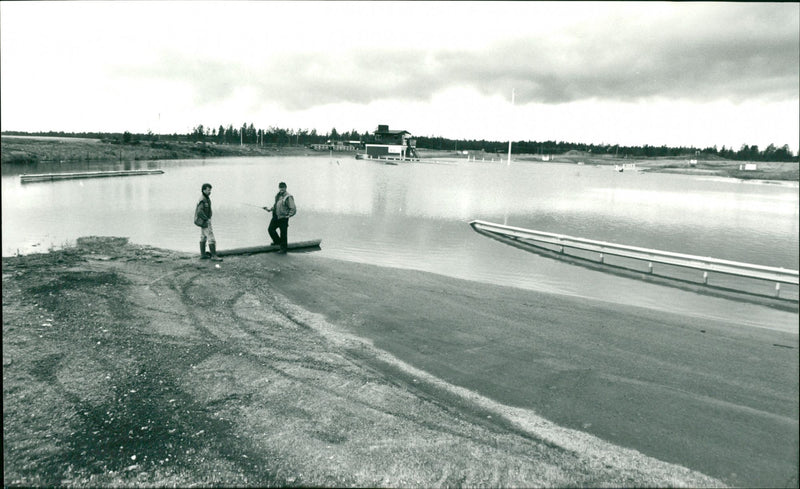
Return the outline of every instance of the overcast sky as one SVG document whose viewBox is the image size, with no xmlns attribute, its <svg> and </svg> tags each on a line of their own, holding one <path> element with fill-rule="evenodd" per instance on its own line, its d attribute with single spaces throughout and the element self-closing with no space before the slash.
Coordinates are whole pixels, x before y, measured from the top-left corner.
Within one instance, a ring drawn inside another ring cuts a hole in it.
<svg viewBox="0 0 800 489">
<path fill-rule="evenodd" d="M 113 131 L 186 133 L 199 124 L 214 127 L 252 123 L 258 128 L 273 127 L 366 132 L 383 123 L 416 135 L 489 140 L 545 140 L 632 145 L 725 146 L 788 144 L 796 153 L 800 131 L 800 3 L 462 2 L 279 2 L 275 1 L 203 2 L 4 2 L 0 2 L 1 130 Z"/>
</svg>

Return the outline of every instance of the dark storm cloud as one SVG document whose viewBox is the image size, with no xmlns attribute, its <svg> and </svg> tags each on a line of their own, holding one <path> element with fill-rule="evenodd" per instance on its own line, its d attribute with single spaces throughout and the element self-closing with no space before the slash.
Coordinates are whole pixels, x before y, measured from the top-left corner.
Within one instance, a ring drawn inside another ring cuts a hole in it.
<svg viewBox="0 0 800 489">
<path fill-rule="evenodd" d="M 616 102 L 629 102 L 656 97 L 690 102 L 766 100 L 796 100 L 798 96 L 800 46 L 796 5 L 777 4 L 767 8 L 754 4 L 728 4 L 724 9 L 691 5 L 693 15 L 638 21 L 629 17 L 608 17 L 572 30 L 537 36 L 534 22 L 531 26 L 532 35 L 490 45 L 482 50 L 390 49 L 372 48 L 340 53 L 335 49 L 267 57 L 259 64 L 209 63 L 174 57 L 141 75 L 191 82 L 199 102 L 212 102 L 229 97 L 236 87 L 254 87 L 263 102 L 277 103 L 289 109 L 303 109 L 325 104 L 346 102 L 365 103 L 382 99 L 425 101 L 448 87 L 471 87 L 486 95 L 498 94 L 506 98 L 513 86 L 521 103 L 533 102 L 557 104 L 591 99 Z"/>
<path fill-rule="evenodd" d="M 294 57 L 264 68 L 264 94 L 282 94 L 284 103 L 292 109 L 329 102 L 367 102 L 382 98 L 424 100 L 450 86 L 472 87 L 485 94 L 507 95 L 514 86 L 521 101 L 560 103 L 594 99 L 626 102 L 655 97 L 700 102 L 714 100 L 742 101 L 755 99 L 784 100 L 797 98 L 799 49 L 797 33 L 765 29 L 755 32 L 737 32 L 727 35 L 681 31 L 655 34 L 635 33 L 618 33 L 611 38 L 601 33 L 575 36 L 567 39 L 520 39 L 500 44 L 481 52 L 457 51 L 369 51 L 338 58 L 322 56 Z"/>
<path fill-rule="evenodd" d="M 726 100 L 737 102 L 752 99 L 784 99 L 797 97 L 799 52 L 797 34 L 790 36 L 772 31 L 764 31 L 747 36 L 713 37 L 684 32 L 658 35 L 618 33 L 613 39 L 594 39 L 590 36 L 582 36 L 570 42 L 554 44 L 547 40 L 529 41 L 514 41 L 498 48 L 498 52 L 507 52 L 507 57 L 462 54 L 463 62 L 450 62 L 447 71 L 490 94 L 494 85 L 514 85 L 521 99 L 550 103 L 562 103 L 594 98 L 615 101 L 627 101 L 655 97 L 693 101 Z"/>
</svg>

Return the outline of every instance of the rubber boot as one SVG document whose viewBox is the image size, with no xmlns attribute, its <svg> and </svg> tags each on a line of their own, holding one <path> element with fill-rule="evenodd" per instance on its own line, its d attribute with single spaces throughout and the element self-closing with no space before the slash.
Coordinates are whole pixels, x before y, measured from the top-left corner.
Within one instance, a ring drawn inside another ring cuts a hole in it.
<svg viewBox="0 0 800 489">
<path fill-rule="evenodd" d="M 215 243 L 213 243 L 208 245 L 211 253 L 211 257 L 210 257 L 212 261 L 223 261 L 222 258 L 218 257 L 216 253 L 216 247 Z"/>
<path fill-rule="evenodd" d="M 207 259 L 211 256 L 206 253 L 206 241 L 200 241 L 200 252 L 201 254 L 200 259 Z"/>
</svg>

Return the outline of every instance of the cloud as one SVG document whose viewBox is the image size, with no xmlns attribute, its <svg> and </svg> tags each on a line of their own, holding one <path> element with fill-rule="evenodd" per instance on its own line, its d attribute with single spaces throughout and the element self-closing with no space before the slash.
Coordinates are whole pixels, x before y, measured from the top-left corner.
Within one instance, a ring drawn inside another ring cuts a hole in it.
<svg viewBox="0 0 800 489">
<path fill-rule="evenodd" d="M 660 99 L 701 102 L 728 101 L 732 102 L 797 100 L 800 83 L 798 29 L 797 5 L 730 5 L 725 7 L 690 4 L 687 8 L 669 11 L 664 15 L 636 18 L 625 12 L 560 29 L 538 32 L 533 21 L 530 35 L 496 41 L 470 49 L 439 49 L 383 47 L 279 53 L 267 52 L 246 62 L 232 58 L 205 58 L 197 53 L 164 52 L 151 64 L 114 69 L 116 76 L 152 78 L 161 81 L 180 81 L 191 87 L 197 104 L 213 104 L 233 96 L 237 89 L 250 89 L 259 95 L 254 105 L 275 104 L 289 110 L 303 110 L 322 105 L 342 103 L 368 103 L 384 99 L 406 101 L 429 101 L 437 94 L 450 88 L 471 88 L 485 95 L 506 95 L 515 87 L 518 103 L 562 104 L 591 100 L 631 103 Z"/>
<path fill-rule="evenodd" d="M 654 98 L 665 98 L 695 101 L 731 100 L 737 102 L 753 99 L 783 99 L 797 97 L 798 77 L 796 61 L 799 55 L 796 38 L 766 34 L 747 38 L 709 39 L 705 36 L 669 35 L 656 38 L 638 38 L 632 35 L 619 34 L 615 39 L 600 44 L 591 42 L 591 37 L 579 43 L 551 45 L 546 41 L 533 42 L 529 40 L 512 41 L 498 50 L 511 53 L 516 66 L 512 69 L 506 69 L 508 61 L 485 55 L 471 56 L 469 62 L 450 67 L 464 79 L 470 79 L 485 92 L 491 92 L 491 86 L 512 84 L 518 88 L 520 99 L 548 103 L 563 103 L 594 99 L 628 102 Z"/>
<path fill-rule="evenodd" d="M 696 16 L 666 17 L 644 20 L 611 17 L 556 33 L 502 41 L 484 50 L 469 52 L 452 51 L 438 54 L 438 73 L 432 73 L 430 78 L 444 77 L 476 88 L 486 94 L 506 93 L 514 86 L 521 102 L 560 104 L 594 99 L 606 101 L 631 102 L 660 98 L 702 102 L 722 100 L 741 102 L 749 100 L 792 100 L 798 97 L 800 45 L 798 41 L 798 9 L 796 5 L 777 10 L 737 6 Z"/>
<path fill-rule="evenodd" d="M 671 142 L 698 144 L 787 141 L 796 147 L 798 114 L 800 3 L 661 2 L 210 2 L 9 2 L 2 7 L 2 122 L 4 127 L 96 129 L 100 126 L 144 130 L 158 124 L 161 129 L 181 132 L 200 122 L 271 121 L 282 125 L 357 128 L 380 121 L 426 133 L 506 138 L 512 126 L 524 138 L 618 141 L 645 133 L 633 142 Z M 384 27 L 384 19 L 406 22 L 401 29 Z M 516 90 L 515 108 L 508 105 L 511 88 Z"/>
</svg>

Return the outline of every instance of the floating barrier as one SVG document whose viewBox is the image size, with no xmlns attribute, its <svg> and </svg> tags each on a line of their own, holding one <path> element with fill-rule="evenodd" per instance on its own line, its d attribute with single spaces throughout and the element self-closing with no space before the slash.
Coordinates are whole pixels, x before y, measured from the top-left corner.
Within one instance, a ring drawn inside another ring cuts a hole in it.
<svg viewBox="0 0 800 489">
<path fill-rule="evenodd" d="M 164 170 L 125 170 L 121 171 L 106 171 L 84 172 L 62 173 L 34 174 L 26 174 L 20 175 L 20 179 L 21 183 L 28 183 L 46 181 L 66 180 L 73 179 L 94 178 L 113 177 L 158 174 L 163 174 Z"/>
</svg>

